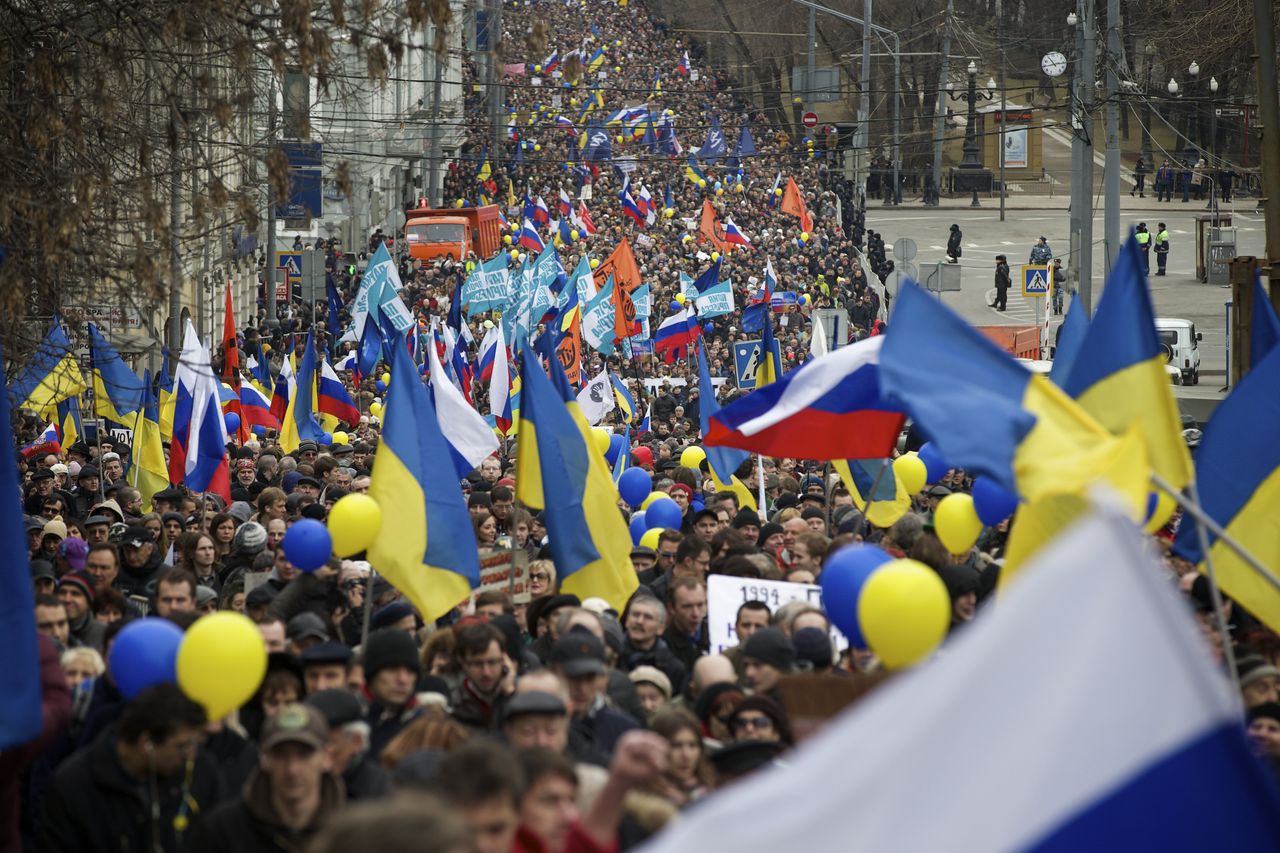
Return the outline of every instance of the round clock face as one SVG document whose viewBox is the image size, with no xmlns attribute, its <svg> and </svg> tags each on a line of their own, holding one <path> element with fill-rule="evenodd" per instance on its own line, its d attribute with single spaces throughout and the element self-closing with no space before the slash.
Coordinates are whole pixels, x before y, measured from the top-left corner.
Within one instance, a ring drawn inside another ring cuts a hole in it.
<svg viewBox="0 0 1280 853">
<path fill-rule="evenodd" d="M 1051 52 L 1042 57 L 1042 69 L 1047 76 L 1054 77 L 1060 76 L 1065 72 L 1067 65 L 1066 57 L 1061 52 Z"/>
</svg>

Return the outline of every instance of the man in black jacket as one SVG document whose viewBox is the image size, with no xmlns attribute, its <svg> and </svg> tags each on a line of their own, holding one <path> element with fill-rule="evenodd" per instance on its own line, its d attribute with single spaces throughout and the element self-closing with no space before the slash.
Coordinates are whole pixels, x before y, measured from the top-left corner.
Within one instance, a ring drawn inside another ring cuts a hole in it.
<svg viewBox="0 0 1280 853">
<path fill-rule="evenodd" d="M 254 853 L 258 851 L 293 851 L 303 848 L 324 819 L 336 813 L 345 802 L 342 785 L 331 771 L 331 757 L 327 749 L 328 727 L 320 711 L 307 705 L 292 703 L 284 707 L 264 724 L 260 740 L 261 764 L 249 777 L 240 796 L 220 805 L 197 823 L 184 849 L 185 853 Z"/>
<path fill-rule="evenodd" d="M 157 548 L 150 530 L 142 526 L 132 526 L 125 531 L 121 543 L 122 561 L 121 570 L 115 581 L 116 587 L 127 597 L 146 600 L 148 604 L 155 591 L 155 583 L 161 572 L 173 568 L 163 561 L 163 556 Z"/>
<path fill-rule="evenodd" d="M 1011 284 L 1010 269 L 1005 255 L 1001 254 L 996 256 L 995 286 L 996 290 L 995 301 L 989 306 L 1005 312 L 1007 306 L 1007 294 Z"/>
<path fill-rule="evenodd" d="M 162 684 L 143 691 L 127 705 L 116 729 L 108 731 L 61 766 L 45 796 L 45 811 L 38 830 L 37 849 L 51 853 L 92 853 L 96 851 L 176 851 L 182 848 L 184 834 L 201 810 L 207 810 L 223 797 L 218 774 L 211 761 L 198 751 L 206 718 L 203 708 L 186 697 L 176 685 Z"/>
<path fill-rule="evenodd" d="M 686 679 L 687 669 L 684 663 L 675 657 L 661 636 L 667 625 L 667 612 L 663 603 L 645 589 L 633 596 L 624 614 L 624 628 L 626 632 L 626 643 L 618 666 L 627 673 L 640 666 L 653 666 L 665 674 L 676 691 L 682 690 Z"/>
</svg>

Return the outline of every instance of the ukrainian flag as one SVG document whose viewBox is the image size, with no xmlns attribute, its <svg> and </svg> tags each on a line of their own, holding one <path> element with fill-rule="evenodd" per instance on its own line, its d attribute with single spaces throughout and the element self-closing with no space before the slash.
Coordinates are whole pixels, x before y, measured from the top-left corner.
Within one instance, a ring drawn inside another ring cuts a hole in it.
<svg viewBox="0 0 1280 853">
<path fill-rule="evenodd" d="M 706 451 L 707 466 L 717 492 L 731 491 L 736 495 L 740 506 L 756 510 L 757 506 L 756 500 L 750 491 L 734 473 L 750 455 L 749 451 L 719 446 L 707 446 Z M 720 408 L 711 379 L 704 348 L 698 347 L 700 410 L 700 432 L 704 438 L 709 434 L 711 418 L 719 412 Z"/>
<path fill-rule="evenodd" d="M 911 509 L 911 496 L 900 481 L 895 477 L 891 465 L 881 473 L 881 469 L 889 461 L 885 459 L 864 459 L 860 460 L 833 460 L 832 465 L 851 497 L 854 505 L 875 527 L 888 528 Z M 871 489 L 875 486 L 874 495 Z"/>
<path fill-rule="evenodd" d="M 1142 269 L 1142 257 L 1132 234 L 1119 254 L 1063 388 L 1087 412 L 1112 434 L 1119 435 L 1135 423 L 1141 425 L 1152 470 L 1176 489 L 1182 489 L 1192 478 L 1191 460 L 1182 434 L 1178 411 L 1164 367 L 1165 360 L 1156 330 L 1149 290 Z"/>
<path fill-rule="evenodd" d="M 303 440 L 320 441 L 324 431 L 315 419 L 316 373 L 316 357 L 312 336 L 309 331 L 302 361 L 298 371 L 296 388 L 283 417 L 279 440 L 280 445 L 286 454 L 294 452 Z M 392 347 L 393 350 L 404 351 L 404 347 Z M 411 368 L 413 375 L 417 375 L 416 369 Z"/>
<path fill-rule="evenodd" d="M 141 491 L 143 512 L 151 512 L 153 495 L 169 486 L 168 466 L 164 455 L 159 422 L 159 408 L 151 387 L 150 371 L 144 371 L 143 405 L 134 419 L 131 438 L 132 461 L 126 478 L 129 484 Z"/>
<path fill-rule="evenodd" d="M 142 409 L 143 381 L 130 369 L 119 354 L 101 334 L 93 323 L 87 323 L 90 340 L 90 354 L 95 407 L 95 415 L 121 424 L 132 423 L 134 415 Z"/>
<path fill-rule="evenodd" d="M 1052 366 L 1049 375 L 1051 381 L 1060 388 L 1065 385 L 1073 365 L 1082 348 L 1089 325 L 1089 318 L 1084 312 L 1081 301 L 1077 299 L 1072 299 L 1059 333 Z"/>
<path fill-rule="evenodd" d="M 1254 299 L 1250 365 L 1259 363 L 1274 346 L 1280 342 L 1280 320 L 1271 302 L 1267 291 L 1262 284 L 1260 270 L 1255 268 Z"/>
<path fill-rule="evenodd" d="M 633 421 L 636 410 L 636 404 L 625 384 L 616 374 L 610 371 L 609 376 L 616 402 L 624 417 L 624 422 L 629 424 Z"/>
<path fill-rule="evenodd" d="M 591 55 L 588 62 L 588 69 L 593 72 L 597 71 L 605 61 L 605 51 L 603 46 L 597 48 Z"/>
<path fill-rule="evenodd" d="M 707 178 L 705 174 L 692 158 L 687 162 L 684 174 L 685 178 L 695 185 L 699 185 L 700 182 L 706 182 Z"/>
<path fill-rule="evenodd" d="M 31 360 L 17 377 L 9 389 L 11 405 L 17 408 L 23 408 L 38 412 L 44 412 L 62 401 L 80 394 L 86 389 L 86 382 L 73 353 L 71 342 L 62 328 L 59 320 L 56 316 L 52 326 L 36 349 Z"/>
<path fill-rule="evenodd" d="M 1273 578 L 1280 576 L 1280 446 L 1280 401 L 1275 394 L 1280 385 L 1280 346 L 1272 345 L 1218 406 L 1206 426 L 1195 459 L 1196 484 L 1202 509 L 1245 549 L 1268 568 Z M 1173 549 L 1175 553 L 1205 568 L 1204 561 L 1211 557 L 1218 583 L 1226 594 L 1274 631 L 1280 631 L 1280 591 L 1211 531 L 1205 531 L 1210 553 L 1204 554 L 1193 517 L 1183 515 Z M 1255 323 L 1253 344 L 1261 351 L 1268 341 L 1258 339 L 1267 332 Z"/>
<path fill-rule="evenodd" d="M 1030 502 L 1048 494 L 1079 493 L 1093 480 L 1108 479 L 1133 508 L 1146 506 L 1147 478 L 1135 482 L 1110 480 L 1106 466 L 1113 465 L 1117 441 L 1071 399 L 1041 376 L 1034 375 L 918 286 L 909 283 L 901 289 L 880 356 L 880 386 L 885 398 L 904 407 L 951 464 L 988 476 Z"/>
<path fill-rule="evenodd" d="M 84 433 L 78 396 L 72 396 L 58 403 L 56 407 L 54 419 L 60 431 L 60 442 L 65 451 L 76 443 Z"/>
<path fill-rule="evenodd" d="M 626 524 L 617 508 L 617 493 L 605 460 L 595 449 L 590 429 L 580 411 L 556 358 L 549 359 L 551 380 L 543 371 L 533 350 L 521 341 L 522 404 L 518 464 L 526 462 L 525 449 L 531 441 L 537 444 L 537 464 L 517 471 L 517 497 L 532 509 L 545 509 L 548 540 L 563 590 L 583 598 L 600 596 L 621 613 L 638 582 L 630 563 L 630 541 Z M 544 495 L 555 495 L 555 500 L 544 500 Z"/>
<path fill-rule="evenodd" d="M 456 478 L 449 447 L 441 431 L 434 406 L 405 347 L 393 347 L 392 380 L 385 411 L 382 436 L 374 462 L 369 493 L 383 509 L 385 520 L 367 553 L 370 564 L 412 602 L 426 622 L 431 623 L 465 600 L 479 583 L 479 558 L 469 518 Z"/>
<path fill-rule="evenodd" d="M 169 367 L 169 350 L 164 347 L 162 366 L 159 374 L 156 378 L 156 394 L 159 406 L 158 410 L 160 433 L 163 441 L 172 441 L 176 401 L 175 386 Z"/>
<path fill-rule="evenodd" d="M 776 381 L 781 374 L 781 366 L 775 363 L 774 340 L 772 325 L 772 318 L 767 308 L 762 327 L 761 351 L 756 378 L 756 389 L 761 388 Z"/>
</svg>

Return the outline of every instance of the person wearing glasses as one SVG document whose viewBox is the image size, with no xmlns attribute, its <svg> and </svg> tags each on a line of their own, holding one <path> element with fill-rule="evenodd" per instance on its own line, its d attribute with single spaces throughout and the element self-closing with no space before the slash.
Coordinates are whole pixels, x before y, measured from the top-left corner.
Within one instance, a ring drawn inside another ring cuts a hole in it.
<svg viewBox="0 0 1280 853">
<path fill-rule="evenodd" d="M 770 741 L 789 746 L 793 743 L 791 728 L 785 712 L 779 704 L 767 696 L 754 695 L 745 697 L 737 702 L 728 716 L 728 725 L 733 742 L 752 741 Z"/>
</svg>

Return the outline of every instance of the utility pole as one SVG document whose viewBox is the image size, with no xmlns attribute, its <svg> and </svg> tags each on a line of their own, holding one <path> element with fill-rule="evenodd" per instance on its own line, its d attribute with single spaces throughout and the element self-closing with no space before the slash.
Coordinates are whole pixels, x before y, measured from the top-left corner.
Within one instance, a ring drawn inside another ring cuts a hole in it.
<svg viewBox="0 0 1280 853">
<path fill-rule="evenodd" d="M 805 107 L 807 111 L 812 111 L 814 107 L 813 99 L 814 83 L 813 84 L 816 67 L 815 59 L 816 37 L 816 9 L 810 7 L 808 11 L 807 50 L 807 73 L 805 89 Z"/>
<path fill-rule="evenodd" d="M 996 15 L 997 13 L 998 47 L 1000 52 L 999 85 L 1001 96 L 1001 115 L 1000 119 L 999 156 L 1000 208 L 999 217 L 1001 222 L 1005 221 L 1006 192 L 1005 175 L 1005 152 L 1007 124 L 1006 59 L 1003 0 L 997 0 Z"/>
<path fill-rule="evenodd" d="M 266 169 L 266 208 L 265 212 L 267 224 L 265 254 L 265 300 L 266 326 L 272 330 L 278 326 L 277 313 L 275 247 L 277 225 L 274 194 L 269 169 Z M 274 72 L 268 70 L 268 129 L 265 152 L 270 153 L 276 142 L 277 110 L 274 81 Z M 348 250 L 355 251 L 355 247 L 348 247 Z"/>
<path fill-rule="evenodd" d="M 862 188 L 863 204 L 865 208 L 865 192 L 868 176 L 870 102 L 871 58 L 871 25 L 873 6 L 873 0 L 864 0 L 864 21 L 860 77 L 859 132 L 861 139 L 859 149 L 860 163 L 858 184 Z"/>
<path fill-rule="evenodd" d="M 180 252 L 180 217 L 182 171 L 180 167 L 179 149 L 176 144 L 171 150 L 170 167 L 170 215 L 169 219 L 170 281 L 169 303 L 170 323 L 169 349 L 171 353 L 181 353 L 184 331 L 181 320 L 182 304 L 182 266 Z M 181 125 L 181 119 L 176 102 L 171 100 L 170 111 L 171 132 L 175 138 Z"/>
<path fill-rule="evenodd" d="M 1254 0 L 1255 36 L 1260 117 L 1262 122 L 1262 193 L 1265 216 L 1266 258 L 1269 269 L 1270 295 L 1274 306 L 1280 296 L 1280 107 L 1277 90 L 1276 36 L 1272 26 L 1273 0 Z"/>
<path fill-rule="evenodd" d="M 954 0 L 948 0 L 943 35 L 941 62 L 936 96 L 933 162 L 932 170 L 933 180 L 933 196 L 931 201 L 927 203 L 937 207 L 940 203 L 940 194 L 942 179 L 943 144 L 945 139 L 946 97 L 946 86 L 949 70 L 949 53 L 951 45 L 953 26 Z"/>
<path fill-rule="evenodd" d="M 504 100 L 503 96 L 502 77 L 503 71 L 497 49 L 502 35 L 502 0 L 489 0 L 488 36 L 489 64 L 491 77 L 488 95 L 490 100 L 491 141 L 490 146 L 491 156 L 497 158 L 501 150 L 504 128 L 502 112 Z"/>
<path fill-rule="evenodd" d="M 1104 229 L 1107 272 L 1113 269 L 1120 252 L 1120 176 L 1121 164 L 1119 142 L 1119 102 L 1120 88 L 1117 68 L 1122 57 L 1122 48 L 1120 36 L 1120 0 L 1107 0 L 1106 79 L 1107 102 L 1105 115 L 1106 127 L 1106 148 L 1104 172 Z"/>
<path fill-rule="evenodd" d="M 1084 138 L 1081 150 L 1080 174 L 1081 192 L 1081 221 L 1079 255 L 1080 273 L 1077 295 L 1087 316 L 1091 316 L 1092 310 L 1093 197 L 1094 185 L 1093 105 L 1096 75 L 1096 20 L 1092 0 L 1078 0 L 1080 11 L 1080 24 L 1083 30 L 1083 52 L 1084 60 L 1081 77 L 1081 116 Z"/>
<path fill-rule="evenodd" d="M 433 79 L 430 118 L 429 146 L 427 159 L 429 204 L 433 207 L 438 208 L 443 206 L 441 179 L 441 138 L 440 113 L 442 93 L 442 77 L 446 66 L 440 61 L 440 54 L 432 47 L 432 41 L 425 41 L 424 48 L 430 53 Z M 496 159 L 498 154 L 495 150 L 492 156 Z M 431 26 L 441 26 L 438 22 Z M 446 42 L 445 50 L 449 50 Z"/>
</svg>

